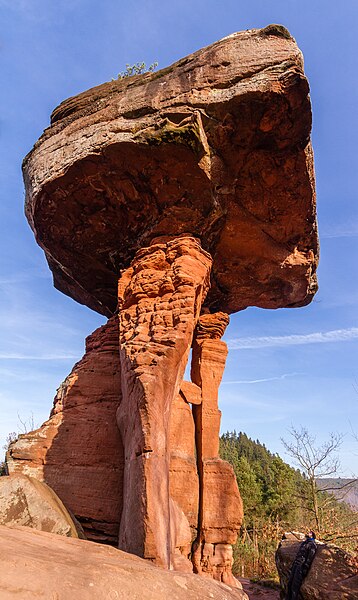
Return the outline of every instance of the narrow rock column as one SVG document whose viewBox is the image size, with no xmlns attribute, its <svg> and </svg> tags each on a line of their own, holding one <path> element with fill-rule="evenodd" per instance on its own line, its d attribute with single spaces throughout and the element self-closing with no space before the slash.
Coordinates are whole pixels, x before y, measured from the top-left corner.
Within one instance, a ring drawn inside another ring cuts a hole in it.
<svg viewBox="0 0 358 600">
<path fill-rule="evenodd" d="M 174 239 L 160 238 L 138 252 L 130 268 L 123 272 L 118 286 L 120 354 L 122 379 L 122 401 L 117 413 L 117 420 L 123 441 L 125 456 L 123 495 L 123 508 L 119 536 L 119 547 L 124 550 L 150 559 L 167 568 L 172 566 L 170 526 L 169 468 L 169 429 L 171 405 L 179 390 L 192 342 L 193 334 L 210 281 L 211 256 L 201 249 L 199 241 L 186 235 Z"/>
<path fill-rule="evenodd" d="M 224 371 L 227 354 L 227 345 L 221 338 L 229 322 L 229 316 L 224 313 L 201 315 L 197 326 L 194 338 L 191 369 L 191 376 L 193 383 L 200 387 L 202 392 L 202 404 L 193 405 L 193 413 L 195 424 L 199 487 L 198 535 L 193 547 L 193 562 L 195 571 L 215 578 L 236 587 L 237 583 L 231 572 L 232 562 L 232 549 L 231 544 L 235 543 L 243 516 L 242 503 L 232 466 L 219 458 L 219 437 L 221 413 L 218 408 L 218 392 Z"/>
<path fill-rule="evenodd" d="M 218 408 L 218 392 L 225 367 L 228 352 L 226 343 L 221 338 L 229 322 L 229 316 L 225 313 L 220 312 L 213 314 L 205 314 L 200 317 L 195 333 L 193 347 L 191 370 L 191 380 L 202 389 L 202 403 L 193 407 L 198 435 L 197 448 L 203 460 L 219 457 L 219 436 L 221 416 L 221 412 Z"/>
</svg>

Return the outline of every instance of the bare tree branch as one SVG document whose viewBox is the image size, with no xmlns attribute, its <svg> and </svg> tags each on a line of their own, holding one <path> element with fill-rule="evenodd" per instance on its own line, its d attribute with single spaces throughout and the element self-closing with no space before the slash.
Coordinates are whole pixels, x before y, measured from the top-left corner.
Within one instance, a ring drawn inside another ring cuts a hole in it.
<svg viewBox="0 0 358 600">
<path fill-rule="evenodd" d="M 317 479 L 336 474 L 340 466 L 339 458 L 337 453 L 343 439 L 343 435 L 336 433 L 331 433 L 328 440 L 321 445 L 317 445 L 315 436 L 309 433 L 307 429 L 301 426 L 299 430 L 292 425 L 289 432 L 291 440 L 280 439 L 286 451 L 293 459 L 296 465 L 303 470 L 303 474 L 307 479 L 307 490 L 302 492 L 301 497 L 308 501 L 307 509 L 313 511 L 318 532 L 321 530 L 321 509 L 329 504 L 329 499 L 323 499 L 323 506 L 320 507 L 318 501 L 318 494 L 323 491 L 318 488 Z"/>
</svg>

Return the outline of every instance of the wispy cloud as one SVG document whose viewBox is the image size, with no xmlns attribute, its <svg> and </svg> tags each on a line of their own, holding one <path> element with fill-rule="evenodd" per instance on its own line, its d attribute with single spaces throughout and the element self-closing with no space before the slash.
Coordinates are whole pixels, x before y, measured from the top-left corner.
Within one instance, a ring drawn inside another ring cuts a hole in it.
<svg viewBox="0 0 358 600">
<path fill-rule="evenodd" d="M 339 238 L 343 238 L 358 237 L 358 224 L 353 223 L 353 225 L 345 225 L 324 229 L 320 233 L 320 238 L 328 239 Z"/>
<path fill-rule="evenodd" d="M 7 363 L 3 366 L 6 361 L 3 363 L 0 362 L 0 376 L 1 384 L 3 389 L 7 386 L 8 388 L 17 383 L 28 382 L 37 382 L 47 380 L 52 381 L 53 377 L 53 373 L 49 373 L 47 368 L 48 367 L 42 364 L 36 365 L 32 362 L 26 366 L 24 365 L 22 361 Z M 0 390 L 0 401 L 2 395 Z"/>
<path fill-rule="evenodd" d="M 265 378 L 249 380 L 238 380 L 224 381 L 223 380 L 222 385 L 239 384 L 254 384 L 267 382 L 274 381 L 278 381 L 283 380 L 289 377 L 293 377 L 298 375 L 302 375 L 303 373 L 294 372 L 292 373 L 287 373 L 280 375 L 282 376 L 277 376 Z"/>
<path fill-rule="evenodd" d="M 281 347 L 295 345 L 322 343 L 343 342 L 350 341 L 358 339 L 358 327 L 351 327 L 351 328 L 335 330 L 324 332 L 317 332 L 303 335 L 299 334 L 295 334 L 284 336 L 249 337 L 232 339 L 227 341 L 229 349 L 233 350 L 238 349 L 252 349 L 266 347 Z"/>
<path fill-rule="evenodd" d="M 37 360 L 41 361 L 62 360 L 78 360 L 78 355 L 72 354 L 59 354 L 37 355 L 28 355 L 12 353 L 0 353 L 0 360 Z"/>
<path fill-rule="evenodd" d="M 35 279 L 50 279 L 49 273 L 44 270 L 42 271 L 39 269 L 30 269 L 26 272 L 21 272 L 14 274 L 9 275 L 6 277 L 0 277 L 0 286 L 5 287 L 11 289 L 10 286 L 14 286 L 17 284 L 21 284 L 31 282 Z M 14 287 L 15 292 L 18 289 Z"/>
<path fill-rule="evenodd" d="M 68 337 L 75 338 L 79 335 L 79 330 L 71 324 L 66 324 L 65 315 L 61 321 L 56 314 L 51 308 L 48 303 L 44 303 L 42 312 L 36 309 L 26 307 L 27 302 L 31 305 L 35 300 L 30 296 L 23 301 L 24 305 L 22 307 L 20 301 L 11 302 L 10 306 L 3 305 L 0 298 L 0 333 L 2 342 L 8 337 L 10 341 L 15 334 L 24 341 L 30 338 L 32 341 L 34 332 L 39 336 L 47 336 L 50 331 L 52 336 L 59 335 Z"/>
<path fill-rule="evenodd" d="M 229 391 L 223 390 L 221 387 L 219 394 L 219 402 L 220 406 L 226 409 L 235 407 L 235 409 L 240 408 L 243 413 L 246 408 L 250 410 L 256 409 L 261 411 L 270 413 L 272 412 L 274 403 L 270 399 L 269 397 L 265 397 L 265 399 L 258 399 L 249 395 L 244 394 L 237 392 L 233 393 Z"/>
</svg>

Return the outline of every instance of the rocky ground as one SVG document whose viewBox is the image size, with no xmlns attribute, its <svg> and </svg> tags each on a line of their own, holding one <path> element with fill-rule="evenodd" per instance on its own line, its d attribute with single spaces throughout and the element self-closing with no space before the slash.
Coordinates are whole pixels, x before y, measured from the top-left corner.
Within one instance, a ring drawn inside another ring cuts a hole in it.
<svg viewBox="0 0 358 600">
<path fill-rule="evenodd" d="M 250 600 L 279 600 L 279 591 L 258 584 L 252 583 L 249 579 L 243 578 L 239 578 L 244 590 L 248 596 Z"/>
<path fill-rule="evenodd" d="M 8 526 L 0 525 L 0 600 L 32 600 L 36 598 L 50 600 L 146 600 L 196 600 L 200 599 L 223 600 L 247 600 L 247 596 L 240 590 L 207 578 L 192 574 L 175 572 L 156 567 L 151 562 L 102 544 L 96 544 L 89 541 L 58 535 L 21 526 Z"/>
</svg>

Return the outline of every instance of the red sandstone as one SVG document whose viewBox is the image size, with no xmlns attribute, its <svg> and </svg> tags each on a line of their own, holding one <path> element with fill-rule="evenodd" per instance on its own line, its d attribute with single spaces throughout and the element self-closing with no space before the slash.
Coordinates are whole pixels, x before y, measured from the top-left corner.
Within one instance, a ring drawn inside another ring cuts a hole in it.
<svg viewBox="0 0 358 600">
<path fill-rule="evenodd" d="M 242 504 L 232 468 L 218 457 L 220 421 L 218 393 L 228 350 L 222 338 L 231 313 L 250 306 L 270 308 L 302 306 L 310 302 L 317 288 L 315 275 L 318 255 L 312 149 L 310 145 L 311 109 L 301 53 L 286 28 L 274 25 L 231 35 L 157 73 L 105 84 L 65 101 L 53 112 L 51 124 L 24 161 L 27 217 L 54 275 L 55 287 L 111 319 L 89 338 L 85 355 L 59 389 L 51 417 L 39 430 L 23 436 L 11 447 L 8 458 L 10 472 L 25 472 L 49 483 L 82 524 L 89 538 L 110 543 L 170 568 L 200 573 L 236 586 L 231 573 L 232 550 L 242 519 Z M 184 370 L 192 347 L 191 382 L 183 382 Z"/>
</svg>

